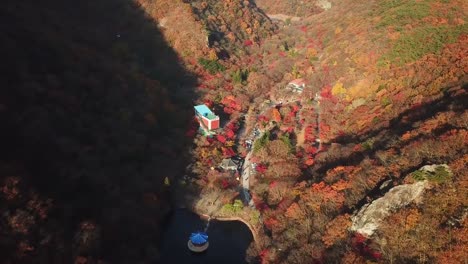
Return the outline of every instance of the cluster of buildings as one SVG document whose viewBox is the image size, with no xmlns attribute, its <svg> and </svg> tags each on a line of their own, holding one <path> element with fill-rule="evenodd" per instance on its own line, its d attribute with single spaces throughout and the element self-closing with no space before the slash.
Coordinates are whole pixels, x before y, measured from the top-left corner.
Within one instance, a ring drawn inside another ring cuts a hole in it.
<svg viewBox="0 0 468 264">
<path fill-rule="evenodd" d="M 216 130 L 220 128 L 220 118 L 209 109 L 209 107 L 204 104 L 194 106 L 195 116 L 199 122 L 201 131 L 205 135 L 212 135 L 216 133 Z M 286 88 L 296 93 L 302 93 L 306 85 L 305 79 L 299 78 L 301 79 L 296 79 L 289 82 Z"/>
<path fill-rule="evenodd" d="M 220 127 L 220 120 L 219 116 L 215 115 L 206 105 L 202 104 L 203 105 L 198 105 L 194 107 L 195 112 L 195 116 L 199 122 L 200 128 L 200 132 L 204 135 L 208 136 L 216 134 Z M 237 158 L 231 158 L 229 159 L 223 159 L 219 167 L 226 171 L 235 171 L 240 169 L 241 164 L 241 160 Z"/>
</svg>

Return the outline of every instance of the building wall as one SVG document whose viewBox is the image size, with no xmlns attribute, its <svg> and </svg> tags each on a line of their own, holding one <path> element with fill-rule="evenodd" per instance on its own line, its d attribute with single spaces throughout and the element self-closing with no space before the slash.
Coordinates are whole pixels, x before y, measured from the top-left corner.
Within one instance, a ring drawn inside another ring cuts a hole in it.
<svg viewBox="0 0 468 264">
<path fill-rule="evenodd" d="M 210 123 L 210 121 L 205 118 L 201 118 L 201 123 L 202 121 L 204 125 L 209 129 L 210 129 L 210 125 L 209 127 Z"/>
<path fill-rule="evenodd" d="M 209 126 L 210 131 L 211 130 L 220 128 L 219 127 L 219 119 L 217 120 L 212 120 L 210 121 L 211 125 L 212 126 Z"/>
</svg>

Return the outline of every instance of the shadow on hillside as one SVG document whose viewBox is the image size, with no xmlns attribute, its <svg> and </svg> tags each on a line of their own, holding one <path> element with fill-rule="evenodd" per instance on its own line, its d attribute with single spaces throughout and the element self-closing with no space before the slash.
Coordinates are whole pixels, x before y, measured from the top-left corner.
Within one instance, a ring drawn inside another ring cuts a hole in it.
<svg viewBox="0 0 468 264">
<path fill-rule="evenodd" d="M 112 263 L 132 263 L 154 261 L 158 258 L 156 244 L 160 235 L 160 222 L 169 209 L 167 189 L 163 180 L 183 172 L 184 153 L 191 140 L 185 140 L 185 131 L 192 115 L 192 102 L 195 98 L 196 79 L 179 64 L 179 58 L 165 41 L 155 22 L 131 1 L 119 0 L 73 1 L 46 0 L 42 1 L 7 1 L 0 11 L 0 36 L 2 63 L 0 67 L 4 79 L 0 91 L 0 119 L 2 126 L 0 136 L 0 188 L 8 176 L 20 177 L 19 197 L 9 201 L 0 195 L 0 210 L 9 212 L 0 217 L 0 228 L 2 235 L 0 254 L 7 263 L 71 263 L 76 255 L 91 256 L 94 260 L 103 259 Z M 53 206 L 45 220 L 26 207 L 34 190 L 42 199 L 53 198 Z M 7 224 L 19 209 L 29 212 L 18 221 L 34 221 L 25 233 L 17 233 Z M 25 240 L 35 248 L 20 259 L 16 248 Z M 97 228 L 78 228 L 85 219 L 96 224 Z"/>
</svg>

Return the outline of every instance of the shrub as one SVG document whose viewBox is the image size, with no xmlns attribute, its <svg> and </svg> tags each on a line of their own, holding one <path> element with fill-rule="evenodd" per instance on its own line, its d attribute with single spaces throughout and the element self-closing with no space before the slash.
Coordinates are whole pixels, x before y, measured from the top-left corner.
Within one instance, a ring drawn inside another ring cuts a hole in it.
<svg viewBox="0 0 468 264">
<path fill-rule="evenodd" d="M 366 150 L 372 150 L 374 146 L 373 147 L 374 141 L 375 140 L 370 139 L 368 140 L 363 143 L 362 144 L 363 149 Z"/>
<path fill-rule="evenodd" d="M 444 182 L 451 178 L 451 173 L 447 170 L 445 166 L 440 165 L 436 167 L 435 167 L 434 171 L 432 171 L 421 169 L 413 172 L 411 175 L 415 180 L 419 181 L 428 180 L 430 181 L 439 183 Z"/>
<path fill-rule="evenodd" d="M 255 141 L 254 146 L 254 153 L 258 152 L 261 149 L 269 142 L 270 133 L 269 132 L 265 132 L 260 138 Z"/>
<path fill-rule="evenodd" d="M 381 101 L 381 105 L 384 107 L 385 107 L 391 104 L 392 102 L 388 97 L 384 97 Z"/>
<path fill-rule="evenodd" d="M 292 153 L 294 150 L 295 149 L 291 142 L 291 141 L 288 134 L 285 134 L 280 136 L 280 140 L 286 145 L 287 145 L 289 149 L 289 153 Z"/>
<path fill-rule="evenodd" d="M 226 68 L 220 63 L 219 64 L 218 60 L 210 60 L 203 58 L 199 58 L 198 63 L 203 66 L 203 68 L 209 72 L 210 74 L 214 74 L 216 73 L 225 71 Z"/>
<path fill-rule="evenodd" d="M 232 79 L 234 83 L 240 83 L 245 84 L 248 78 L 249 74 L 249 70 L 247 69 L 244 70 L 240 69 L 232 73 Z"/>
</svg>

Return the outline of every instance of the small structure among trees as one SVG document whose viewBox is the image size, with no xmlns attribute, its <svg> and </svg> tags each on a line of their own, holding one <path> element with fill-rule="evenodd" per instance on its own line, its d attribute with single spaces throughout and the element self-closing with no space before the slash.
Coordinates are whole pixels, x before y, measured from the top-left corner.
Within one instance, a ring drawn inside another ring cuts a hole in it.
<svg viewBox="0 0 468 264">
<path fill-rule="evenodd" d="M 195 111 L 195 115 L 200 124 L 200 128 L 203 130 L 204 134 L 214 134 L 214 130 L 218 129 L 220 125 L 220 121 L 219 116 L 216 115 L 204 104 L 200 105 L 198 105 L 194 107 Z"/>
<path fill-rule="evenodd" d="M 223 159 L 219 167 L 226 171 L 233 171 L 237 170 L 238 166 L 238 164 L 234 161 L 231 159 Z"/>
<path fill-rule="evenodd" d="M 286 87 L 286 88 L 292 90 L 293 92 L 302 93 L 306 85 L 304 79 L 300 78 L 301 79 L 297 79 L 290 81 Z"/>
</svg>

